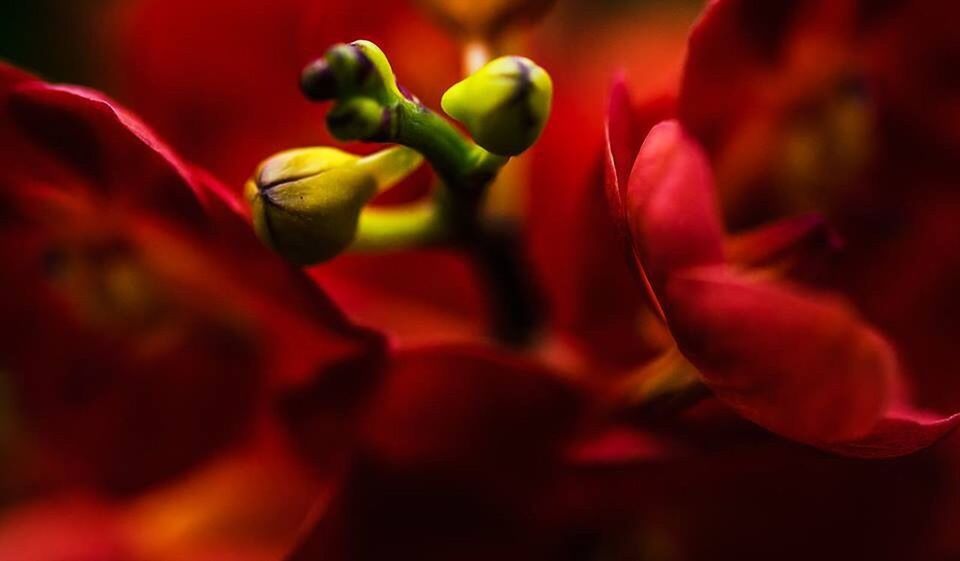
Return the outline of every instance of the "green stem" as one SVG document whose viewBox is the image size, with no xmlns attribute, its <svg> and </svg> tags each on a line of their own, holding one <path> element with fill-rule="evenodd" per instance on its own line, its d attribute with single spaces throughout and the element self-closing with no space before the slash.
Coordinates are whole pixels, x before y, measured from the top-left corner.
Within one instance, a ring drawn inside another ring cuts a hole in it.
<svg viewBox="0 0 960 561">
<path fill-rule="evenodd" d="M 465 138 L 454 126 L 431 110 L 418 103 L 404 99 L 393 108 L 393 117 L 396 121 L 396 128 L 391 141 L 416 149 L 425 157 L 449 189 L 459 194 L 464 191 L 471 192 L 484 189 L 495 177 L 497 173 L 507 162 L 509 158 L 492 154 Z"/>
</svg>

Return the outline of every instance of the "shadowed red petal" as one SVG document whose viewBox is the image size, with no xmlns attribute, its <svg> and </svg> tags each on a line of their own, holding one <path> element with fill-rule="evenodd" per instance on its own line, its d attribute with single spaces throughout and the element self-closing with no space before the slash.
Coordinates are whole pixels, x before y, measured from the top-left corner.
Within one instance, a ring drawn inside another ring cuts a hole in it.
<svg viewBox="0 0 960 561">
<path fill-rule="evenodd" d="M 538 550 L 546 539 L 533 522 L 550 516 L 535 503 L 551 480 L 578 416 L 580 397 L 574 388 L 537 364 L 492 348 L 459 345 L 439 346 L 397 351 L 390 359 L 382 385 L 369 404 L 360 437 L 359 454 L 332 504 L 292 556 L 290 560 L 335 559 L 513 559 Z"/>
<path fill-rule="evenodd" d="M 691 32 L 678 109 L 681 122 L 711 151 L 730 133 L 729 127 L 745 114 L 757 109 L 757 104 L 763 102 L 762 94 L 757 91 L 757 79 L 783 55 L 783 44 L 798 12 L 811 1 L 793 0 L 785 2 L 766 2 L 762 0 L 711 0 Z"/>
<path fill-rule="evenodd" d="M 773 224 L 727 238 L 725 245 L 726 254 L 731 262 L 744 267 L 762 267 L 802 258 L 808 254 L 815 254 L 838 249 L 842 244 L 841 240 L 820 214 L 808 214 L 782 220 Z"/>
<path fill-rule="evenodd" d="M 21 561 L 50 561 L 56 559 L 66 559 L 108 561 L 136 561 L 138 557 L 125 539 L 116 518 L 116 510 L 88 499 L 77 498 L 53 501 L 6 511 L 0 530 L 0 558 Z"/>
<path fill-rule="evenodd" d="M 397 466 L 465 470 L 486 477 L 500 477 L 495 473 L 505 469 L 516 473 L 525 464 L 535 463 L 552 454 L 560 439 L 570 430 L 577 411 L 578 396 L 573 388 L 551 372 L 536 364 L 491 348 L 462 345 L 430 347 L 395 352 L 391 357 L 384 383 L 371 404 L 371 414 L 365 422 L 365 442 L 375 456 Z"/>
</svg>

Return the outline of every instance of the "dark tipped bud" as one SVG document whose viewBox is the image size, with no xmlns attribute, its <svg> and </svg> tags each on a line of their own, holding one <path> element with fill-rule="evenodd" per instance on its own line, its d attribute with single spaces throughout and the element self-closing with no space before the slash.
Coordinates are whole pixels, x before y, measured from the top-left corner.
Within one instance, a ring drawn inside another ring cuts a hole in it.
<svg viewBox="0 0 960 561">
<path fill-rule="evenodd" d="M 245 197 L 250 205 L 254 229 L 263 242 L 292 262 L 305 265 L 329 260 L 347 248 L 355 237 L 361 212 L 369 200 L 378 192 L 391 186 L 414 170 L 423 161 L 418 153 L 403 147 L 394 147 L 362 158 L 330 147 L 318 147 L 292 150 L 275 155 L 260 165 L 254 176 L 245 186 Z"/>
<path fill-rule="evenodd" d="M 333 99 L 337 97 L 337 81 L 334 73 L 325 59 L 321 58 L 314 61 L 305 67 L 301 75 L 300 85 L 302 93 L 309 99 L 315 101 L 324 101 Z"/>
<path fill-rule="evenodd" d="M 337 44 L 330 48 L 323 57 L 309 64 L 303 71 L 301 77 L 301 89 L 307 98 L 315 101 L 336 100 L 346 100 L 353 97 L 367 97 L 386 104 L 403 97 L 397 86 L 393 72 L 384 54 L 376 45 L 368 41 L 359 40 L 349 44 Z"/>
</svg>

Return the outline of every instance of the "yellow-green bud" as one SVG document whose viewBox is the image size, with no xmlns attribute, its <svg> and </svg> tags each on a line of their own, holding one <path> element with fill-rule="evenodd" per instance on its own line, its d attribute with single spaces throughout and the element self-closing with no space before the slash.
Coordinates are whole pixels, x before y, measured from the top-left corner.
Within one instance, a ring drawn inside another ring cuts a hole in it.
<svg viewBox="0 0 960 561">
<path fill-rule="evenodd" d="M 513 56 L 495 59 L 467 78 L 451 87 L 443 96 L 441 104 L 445 112 L 465 126 L 478 144 L 489 151 L 499 155 L 508 156 L 518 155 L 530 147 L 540 135 L 546 123 L 550 110 L 553 88 L 551 79 L 545 70 L 526 58 Z"/>
<path fill-rule="evenodd" d="M 349 44 L 337 44 L 330 48 L 323 57 L 307 65 L 301 76 L 301 88 L 308 99 L 319 101 L 350 98 L 359 96 L 371 98 L 383 104 L 387 104 L 401 96 L 393 71 L 385 55 L 374 43 L 362 39 Z"/>
<path fill-rule="evenodd" d="M 362 158 L 327 146 L 298 149 L 282 152 L 263 162 L 245 186 L 245 196 L 251 207 L 254 229 L 263 242 L 292 262 L 304 265 L 329 260 L 347 248 L 354 240 L 361 211 L 373 196 L 403 179 L 423 161 L 419 153 L 404 147 L 393 147 Z"/>
<path fill-rule="evenodd" d="M 391 124 L 390 111 L 371 98 L 363 97 L 354 97 L 335 105 L 326 116 L 327 129 L 337 138 L 341 140 L 380 140 L 388 138 Z"/>
</svg>

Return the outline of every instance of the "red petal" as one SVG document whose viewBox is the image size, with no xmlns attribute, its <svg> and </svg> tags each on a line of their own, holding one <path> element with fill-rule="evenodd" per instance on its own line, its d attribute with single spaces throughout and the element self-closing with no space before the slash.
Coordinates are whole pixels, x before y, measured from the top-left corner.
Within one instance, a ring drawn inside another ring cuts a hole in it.
<svg viewBox="0 0 960 561">
<path fill-rule="evenodd" d="M 628 221 L 641 263 L 658 295 L 669 275 L 684 268 L 718 264 L 724 261 L 722 241 L 723 231 L 719 216 L 711 170 L 703 152 L 676 121 L 664 121 L 653 128 L 642 146 L 632 169 L 626 200 Z"/>
<path fill-rule="evenodd" d="M 946 417 L 902 406 L 889 412 L 867 435 L 851 441 L 824 445 L 821 447 L 839 454 L 861 458 L 889 458 L 910 454 L 930 446 L 960 425 L 960 412 Z"/>
<path fill-rule="evenodd" d="M 692 270 L 672 276 L 667 287 L 666 308 L 671 328 L 683 352 L 701 371 L 705 381 L 717 395 L 745 417 L 781 435 L 812 444 L 844 442 L 868 435 L 885 413 L 896 389 L 899 371 L 892 348 L 843 302 L 781 285 L 752 280 L 720 267 Z"/>
<path fill-rule="evenodd" d="M 762 267 L 776 264 L 798 258 L 810 253 L 821 253 L 824 249 L 837 250 L 842 243 L 839 237 L 819 214 L 807 214 L 783 220 L 745 233 L 729 237 L 726 241 L 725 248 L 730 262 L 747 267 Z"/>
<path fill-rule="evenodd" d="M 732 129 L 748 115 L 767 109 L 767 100 L 758 83 L 772 67 L 780 62 L 799 13 L 810 9 L 815 2 L 804 0 L 785 2 L 767 2 L 751 0 L 711 0 L 691 32 L 680 93 L 679 106 L 680 119 L 711 153 L 726 140 Z M 831 4 L 845 4 L 847 0 L 834 0 Z"/>
</svg>

